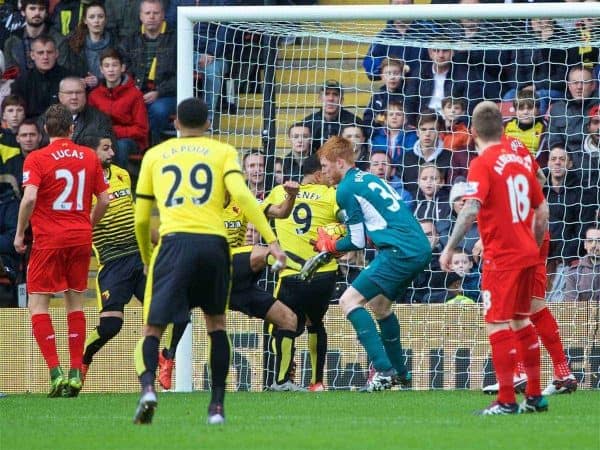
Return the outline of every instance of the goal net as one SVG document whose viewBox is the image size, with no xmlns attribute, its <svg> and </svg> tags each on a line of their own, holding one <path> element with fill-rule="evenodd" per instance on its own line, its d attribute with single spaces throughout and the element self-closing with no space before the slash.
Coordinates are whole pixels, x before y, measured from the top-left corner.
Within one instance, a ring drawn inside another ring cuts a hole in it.
<svg viewBox="0 0 600 450">
<path fill-rule="evenodd" d="M 597 226 L 599 163 L 598 71 L 600 38 L 600 5 L 593 2 L 562 4 L 488 5 L 394 5 L 370 6 L 179 8 L 178 25 L 179 100 L 193 95 L 207 99 L 211 112 L 213 137 L 236 146 L 241 155 L 261 151 L 257 165 L 244 167 L 250 184 L 259 198 L 284 179 L 302 180 L 302 161 L 329 137 L 340 134 L 354 141 L 358 166 L 386 178 L 402 195 L 432 236 L 434 260 L 451 231 L 460 204 L 461 184 L 475 151 L 468 129 L 472 108 L 483 99 L 498 102 L 506 121 L 506 134 L 521 139 L 549 175 L 545 192 L 550 205 L 552 238 L 548 267 L 547 298 L 561 323 L 564 342 L 572 367 L 584 387 L 597 387 L 600 346 L 598 335 L 598 294 L 573 273 L 599 278 L 596 256 L 579 261 L 593 247 L 585 242 L 587 227 Z M 483 328 L 476 268 L 472 255 L 478 235 L 474 228 L 465 242 L 467 273 L 444 274 L 434 263 L 397 302 L 402 341 L 416 388 L 477 388 L 494 381 L 487 341 Z M 353 389 L 364 384 L 369 364 L 352 330 L 333 299 L 326 321 L 329 343 L 325 381 L 330 388 Z M 234 315 L 229 320 L 235 350 L 233 384 L 238 389 L 261 389 L 270 382 L 272 358 L 261 323 Z M 178 357 L 178 389 L 204 388 L 206 351 L 201 322 L 194 319 L 193 345 L 188 346 L 193 366 L 181 364 L 189 355 Z M 340 269 L 338 295 L 373 256 L 374 249 L 348 257 Z M 306 385 L 310 371 L 305 338 L 298 339 L 296 382 Z M 211 39 L 220 50 L 208 66 L 201 57 Z M 551 378 L 551 367 L 544 353 L 544 380 Z M 266 289 L 273 289 L 273 276 L 267 273 L 263 281 Z M 449 306 L 452 299 L 463 303 Z"/>
</svg>

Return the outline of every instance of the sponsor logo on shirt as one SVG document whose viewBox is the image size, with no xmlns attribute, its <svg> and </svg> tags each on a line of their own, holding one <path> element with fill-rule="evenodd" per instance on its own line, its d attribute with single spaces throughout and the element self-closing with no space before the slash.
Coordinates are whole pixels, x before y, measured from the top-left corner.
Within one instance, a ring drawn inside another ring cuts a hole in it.
<svg viewBox="0 0 600 450">
<path fill-rule="evenodd" d="M 473 195 L 477 194 L 478 190 L 479 182 L 470 181 L 466 183 L 465 190 L 465 195 Z"/>
<path fill-rule="evenodd" d="M 24 171 L 23 174 L 23 183 L 27 183 L 30 177 L 30 171 Z"/>
</svg>

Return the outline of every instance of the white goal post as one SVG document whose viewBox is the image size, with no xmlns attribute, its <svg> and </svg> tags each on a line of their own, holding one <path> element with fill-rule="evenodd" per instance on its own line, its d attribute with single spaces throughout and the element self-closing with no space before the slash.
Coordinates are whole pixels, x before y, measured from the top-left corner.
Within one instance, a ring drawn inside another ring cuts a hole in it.
<svg viewBox="0 0 600 450">
<path fill-rule="evenodd" d="M 588 17 L 600 17 L 600 3 L 590 2 L 577 3 L 482 4 L 440 5 L 355 5 L 333 6 L 291 6 L 179 7 L 177 11 L 178 24 L 177 29 L 178 46 L 177 51 L 177 102 L 194 95 L 194 24 L 201 22 L 245 23 L 260 22 L 262 32 L 268 33 L 269 24 L 291 23 L 296 25 L 290 33 L 306 37 L 301 25 L 306 22 L 317 24 L 332 22 L 390 20 L 409 20 L 456 21 L 462 18 L 485 19 L 502 21 L 509 20 L 541 18 L 572 19 Z M 177 349 L 176 364 L 176 391 L 183 392 L 193 391 L 192 338 L 191 329 L 189 325 Z M 264 140 L 267 135 L 271 140 L 270 149 L 275 150 L 275 138 L 267 124 L 260 131 Z M 274 108 L 264 107 L 263 125 L 274 121 Z M 276 103 L 276 89 L 269 93 L 271 103 Z M 363 43 L 367 42 L 372 33 L 361 39 Z M 459 48 L 461 44 L 456 42 L 454 45 Z M 569 42 L 562 42 L 564 48 Z M 335 40 L 335 34 L 329 38 Z M 379 30 L 370 30 L 375 33 Z"/>
</svg>

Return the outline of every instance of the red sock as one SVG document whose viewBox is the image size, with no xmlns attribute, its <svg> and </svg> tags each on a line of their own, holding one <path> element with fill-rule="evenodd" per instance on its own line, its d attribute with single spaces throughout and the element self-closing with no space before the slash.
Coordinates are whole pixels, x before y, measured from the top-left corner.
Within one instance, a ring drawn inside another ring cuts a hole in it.
<svg viewBox="0 0 600 450">
<path fill-rule="evenodd" d="M 51 319 L 49 314 L 45 313 L 46 314 L 36 314 L 31 316 L 32 330 L 41 352 L 49 369 L 55 368 L 59 366 L 59 360 L 56 348 L 55 338 L 55 334 Z"/>
<path fill-rule="evenodd" d="M 71 368 L 81 370 L 82 359 L 83 355 L 85 341 L 86 325 L 85 317 L 83 311 L 75 311 L 67 314 L 68 334 L 68 338 L 70 357 Z"/>
<path fill-rule="evenodd" d="M 497 400 L 503 403 L 515 403 L 516 399 L 513 386 L 513 376 L 515 361 L 515 345 L 514 334 L 512 330 L 506 329 L 495 332 L 489 336 L 492 352 L 492 359 L 496 373 L 496 377 L 499 384 L 499 390 Z"/>
<path fill-rule="evenodd" d="M 516 349 L 515 358 L 516 363 L 515 368 L 514 375 L 516 376 L 520 376 L 525 373 L 525 370 L 520 351 L 519 347 L 515 344 L 515 351 Z"/>
<path fill-rule="evenodd" d="M 549 309 L 545 308 L 537 312 L 530 317 L 536 331 L 552 360 L 554 368 L 554 375 L 558 378 L 568 377 L 571 373 L 560 337 L 559 327 L 554 317 Z"/>
<path fill-rule="evenodd" d="M 537 396 L 541 395 L 540 376 L 540 348 L 538 338 L 533 325 L 529 325 L 515 332 L 516 339 L 519 346 L 527 377 L 527 381 L 526 396 Z"/>
</svg>

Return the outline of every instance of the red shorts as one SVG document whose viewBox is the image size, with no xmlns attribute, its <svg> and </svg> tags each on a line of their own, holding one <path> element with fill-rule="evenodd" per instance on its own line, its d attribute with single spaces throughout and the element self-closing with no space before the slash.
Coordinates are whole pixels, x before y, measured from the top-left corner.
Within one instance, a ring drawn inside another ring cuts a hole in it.
<svg viewBox="0 0 600 450">
<path fill-rule="evenodd" d="M 521 319 L 530 315 L 531 301 L 534 279 L 536 274 L 537 266 L 532 266 L 523 269 L 502 271 L 484 270 L 482 277 L 482 299 L 485 312 L 485 321 L 489 323 L 500 323 L 507 322 L 513 319 Z"/>
<path fill-rule="evenodd" d="M 69 290 L 84 292 L 87 288 L 88 275 L 91 255 L 91 244 L 53 249 L 36 249 L 35 244 L 32 249 L 27 270 L 27 292 L 41 294 L 63 292 Z"/>
</svg>

